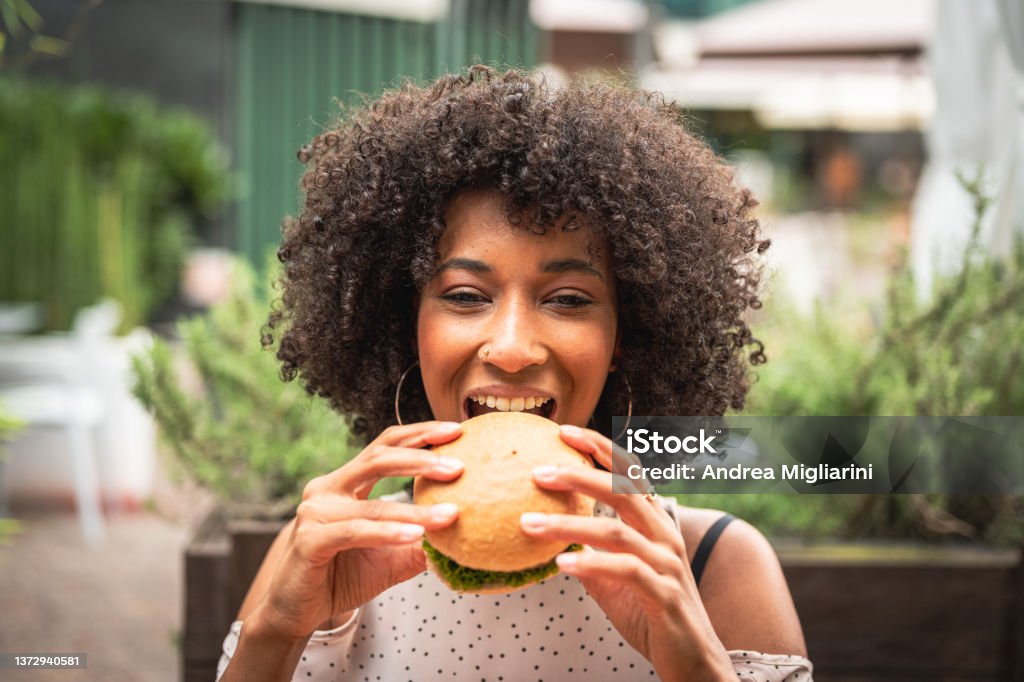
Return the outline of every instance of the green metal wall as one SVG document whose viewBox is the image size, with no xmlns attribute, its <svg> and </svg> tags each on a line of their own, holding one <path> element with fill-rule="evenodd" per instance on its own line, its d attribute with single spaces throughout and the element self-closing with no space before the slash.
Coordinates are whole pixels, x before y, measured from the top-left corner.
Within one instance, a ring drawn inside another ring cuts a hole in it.
<svg viewBox="0 0 1024 682">
<path fill-rule="evenodd" d="M 539 34 L 528 18 L 528 0 L 452 0 L 450 14 L 436 24 L 248 3 L 237 3 L 237 128 L 236 161 L 243 187 L 237 210 L 236 248 L 261 267 L 268 249 L 279 241 L 282 217 L 296 213 L 300 198 L 298 187 L 301 171 L 295 152 L 328 123 L 337 109 L 334 99 L 355 103 L 359 93 L 376 94 L 405 75 L 421 81 L 478 61 L 534 67 L 538 60 Z"/>
</svg>

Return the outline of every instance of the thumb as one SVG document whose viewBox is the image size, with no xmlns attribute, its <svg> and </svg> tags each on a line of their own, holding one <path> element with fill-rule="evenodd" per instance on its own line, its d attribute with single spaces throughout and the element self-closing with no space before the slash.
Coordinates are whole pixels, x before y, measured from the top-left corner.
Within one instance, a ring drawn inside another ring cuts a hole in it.
<svg viewBox="0 0 1024 682">
<path fill-rule="evenodd" d="M 580 582 L 589 596 L 600 603 L 604 597 L 608 587 L 600 578 L 592 577 L 578 576 L 577 578 Z M 583 545 L 583 549 L 579 553 L 586 554 L 593 553 L 597 551 L 589 545 Z"/>
<path fill-rule="evenodd" d="M 426 570 L 426 555 L 422 548 L 421 541 L 415 541 L 406 545 L 393 547 L 394 555 L 392 563 L 392 584 L 396 584 L 412 578 Z"/>
</svg>

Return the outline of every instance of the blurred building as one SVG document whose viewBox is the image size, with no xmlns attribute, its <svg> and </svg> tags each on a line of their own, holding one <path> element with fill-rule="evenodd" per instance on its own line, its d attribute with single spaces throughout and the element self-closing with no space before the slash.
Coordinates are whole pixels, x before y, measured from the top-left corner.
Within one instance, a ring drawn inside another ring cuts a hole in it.
<svg viewBox="0 0 1024 682">
<path fill-rule="evenodd" d="M 935 106 L 925 49 L 933 31 L 936 0 L 864 0 L 855 4 L 844 0 L 204 0 L 106 0 L 83 14 L 83 4 L 61 0 L 34 0 L 50 33 L 60 35 L 75 27 L 70 56 L 33 66 L 33 73 L 149 91 L 167 103 L 184 105 L 210 119 L 232 151 L 242 190 L 233 210 L 216 223 L 200 226 L 203 243 L 240 250 L 258 265 L 279 237 L 281 218 L 295 211 L 299 202 L 297 149 L 337 115 L 338 103 L 351 104 L 405 77 L 422 80 L 478 62 L 542 68 L 555 75 L 599 68 L 680 101 L 709 143 L 737 164 L 764 202 L 784 212 L 837 208 L 908 207 L 925 157 L 924 130 Z"/>
<path fill-rule="evenodd" d="M 923 159 L 923 132 L 934 110 L 934 95 L 924 54 L 933 30 L 934 0 L 908 0 L 898 3 L 874 0 L 852 3 L 841 0 L 757 0 L 753 2 L 666 2 L 671 13 L 653 29 L 657 61 L 640 75 L 642 86 L 668 94 L 708 124 L 708 134 L 721 150 L 751 148 L 764 151 L 777 175 L 789 173 L 788 184 L 807 184 L 800 197 L 779 197 L 783 209 L 846 208 L 862 205 L 865 199 L 888 197 L 908 202 Z M 768 191 L 786 195 L 778 183 Z M 725 4 L 727 11 L 706 15 Z"/>
<path fill-rule="evenodd" d="M 294 153 L 338 113 L 338 103 L 352 104 L 406 77 L 421 81 L 478 62 L 532 68 L 542 64 L 555 75 L 594 68 L 629 75 L 651 57 L 648 34 L 652 8 L 645 0 L 205 0 L 106 0 L 92 7 L 64 0 L 34 0 L 49 34 L 71 37 L 71 51 L 65 59 L 41 61 L 33 65 L 30 73 L 77 82 L 96 82 L 152 93 L 167 104 L 182 105 L 209 118 L 231 150 L 243 187 L 234 211 L 218 223 L 200 227 L 204 243 L 235 248 L 260 265 L 268 248 L 279 240 L 281 219 L 297 208 L 300 167 Z"/>
</svg>

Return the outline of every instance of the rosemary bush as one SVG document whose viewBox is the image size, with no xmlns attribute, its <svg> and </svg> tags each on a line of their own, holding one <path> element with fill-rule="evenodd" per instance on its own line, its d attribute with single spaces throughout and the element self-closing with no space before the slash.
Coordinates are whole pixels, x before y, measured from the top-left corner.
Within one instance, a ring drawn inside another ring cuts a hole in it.
<svg viewBox="0 0 1024 682">
<path fill-rule="evenodd" d="M 960 180 L 975 202 L 975 218 L 958 271 L 936 278 L 931 296 L 920 301 L 911 272 L 904 269 L 892 273 L 884 307 L 873 310 L 865 306 L 849 310 L 818 311 L 808 320 L 785 310 L 768 319 L 758 330 L 771 354 L 749 396 L 747 414 L 771 415 L 975 416 L 1024 415 L 1024 344 L 1024 242 L 1018 241 L 1010 253 L 993 258 L 980 253 L 979 232 L 989 201 L 982 190 L 980 178 Z M 1018 498 L 953 495 L 905 495 L 901 496 L 814 496 L 730 499 L 754 523 L 760 522 L 770 531 L 819 536 L 834 535 L 942 538 L 946 537 L 979 538 L 1007 545 L 1024 541 L 1024 506 Z M 727 504 L 721 496 L 705 496 L 708 506 Z"/>
<path fill-rule="evenodd" d="M 202 391 L 186 390 L 175 362 L 175 353 L 170 343 L 158 340 L 149 351 L 132 359 L 136 378 L 134 394 L 154 415 L 179 467 L 212 491 L 229 508 L 245 514 L 287 515 L 300 500 L 302 488 L 310 479 L 337 469 L 359 451 L 351 444 L 346 423 L 321 399 L 309 396 L 297 382 L 286 383 L 279 380 L 277 358 L 261 346 L 261 328 L 271 307 L 271 286 L 258 284 L 251 268 L 240 260 L 235 263 L 230 297 L 204 314 L 178 324 L 183 354 L 201 379 Z M 397 480 L 381 484 L 379 491 L 398 489 Z M 271 268 L 270 282 L 276 277 L 277 268 Z"/>
</svg>

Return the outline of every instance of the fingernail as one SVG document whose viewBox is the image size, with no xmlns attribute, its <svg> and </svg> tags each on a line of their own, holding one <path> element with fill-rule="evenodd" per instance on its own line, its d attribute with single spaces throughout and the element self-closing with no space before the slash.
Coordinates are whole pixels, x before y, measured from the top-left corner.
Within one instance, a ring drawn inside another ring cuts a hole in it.
<svg viewBox="0 0 1024 682">
<path fill-rule="evenodd" d="M 438 424 L 436 431 L 443 434 L 446 433 L 453 433 L 461 429 L 461 424 L 458 422 L 454 422 L 446 421 Z"/>
<path fill-rule="evenodd" d="M 549 465 L 543 465 L 533 468 L 533 476 L 538 480 L 549 482 L 554 480 L 557 475 L 557 471 L 556 467 Z"/>
<path fill-rule="evenodd" d="M 521 515 L 521 524 L 525 527 L 536 529 L 542 529 L 546 524 L 547 519 L 545 514 L 530 512 L 526 512 Z"/>
<path fill-rule="evenodd" d="M 424 532 L 424 527 L 417 524 L 402 524 L 398 534 L 399 539 L 406 541 L 414 540 L 421 537 Z"/>
<path fill-rule="evenodd" d="M 573 436 L 581 436 L 583 433 L 583 429 L 574 425 L 564 424 L 560 426 L 562 432 L 568 435 Z"/>
<path fill-rule="evenodd" d="M 442 503 L 431 506 L 430 513 L 433 520 L 438 521 L 445 521 L 456 515 L 458 511 L 457 505 L 453 503 Z"/>
<path fill-rule="evenodd" d="M 463 462 L 456 458 L 448 456 L 442 456 L 438 458 L 437 467 L 438 469 L 445 473 L 454 473 L 462 470 L 463 466 Z"/>
<path fill-rule="evenodd" d="M 564 553 L 556 556 L 555 561 L 560 569 L 566 571 L 570 571 L 577 566 L 578 558 L 575 553 Z"/>
</svg>

